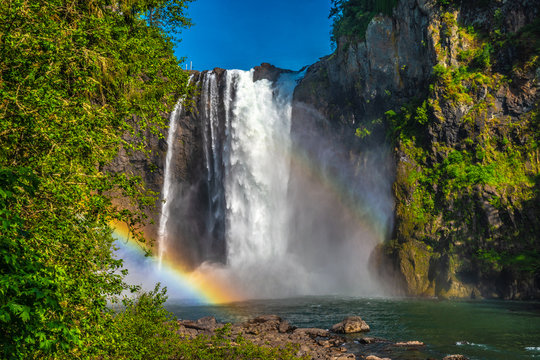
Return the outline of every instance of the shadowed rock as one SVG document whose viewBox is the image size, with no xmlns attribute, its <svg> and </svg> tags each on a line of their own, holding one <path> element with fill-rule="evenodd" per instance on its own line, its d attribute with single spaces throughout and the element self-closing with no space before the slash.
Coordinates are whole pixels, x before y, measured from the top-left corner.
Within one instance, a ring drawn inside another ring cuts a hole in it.
<svg viewBox="0 0 540 360">
<path fill-rule="evenodd" d="M 279 77 L 282 73 L 289 73 L 293 71 L 287 70 L 275 67 L 275 66 L 268 63 L 263 63 L 259 66 L 254 66 L 253 81 L 257 81 L 262 79 L 266 79 L 272 82 L 276 82 Z"/>
</svg>

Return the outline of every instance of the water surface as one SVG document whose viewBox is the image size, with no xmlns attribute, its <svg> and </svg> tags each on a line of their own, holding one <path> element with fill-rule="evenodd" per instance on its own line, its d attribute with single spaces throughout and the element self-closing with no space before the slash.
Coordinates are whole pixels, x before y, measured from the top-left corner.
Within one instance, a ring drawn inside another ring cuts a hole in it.
<svg viewBox="0 0 540 360">
<path fill-rule="evenodd" d="M 371 331 L 363 336 L 383 338 L 392 341 L 420 340 L 426 344 L 425 348 L 414 350 L 400 350 L 387 345 L 362 345 L 355 342 L 355 336 L 351 337 L 350 349 L 357 353 L 382 355 L 397 359 L 414 359 L 441 358 L 450 354 L 463 354 L 472 360 L 529 359 L 540 358 L 540 302 L 490 301 L 444 301 L 420 299 L 366 299 L 335 297 L 302 297 L 302 298 L 271 300 L 258 300 L 215 306 L 191 305 L 170 299 L 167 307 L 180 319 L 196 319 L 206 316 L 215 316 L 220 322 L 239 322 L 263 314 L 277 314 L 297 327 L 312 327 L 329 328 L 349 315 L 360 315 L 371 327 Z"/>
</svg>

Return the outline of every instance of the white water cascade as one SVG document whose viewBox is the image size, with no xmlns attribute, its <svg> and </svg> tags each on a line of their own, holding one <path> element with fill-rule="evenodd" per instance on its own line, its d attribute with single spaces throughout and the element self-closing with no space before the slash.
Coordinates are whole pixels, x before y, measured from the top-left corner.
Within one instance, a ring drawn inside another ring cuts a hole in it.
<svg viewBox="0 0 540 360">
<path fill-rule="evenodd" d="M 205 228 L 195 246 L 200 262 L 196 270 L 229 287 L 246 298 L 271 298 L 306 295 L 375 295 L 381 292 L 367 271 L 370 253 L 380 240 L 366 229 L 364 219 L 335 192 L 330 175 L 319 174 L 327 164 L 309 164 L 295 147 L 291 138 L 292 94 L 301 75 L 297 73 L 283 73 L 275 83 L 265 79 L 253 81 L 254 71 L 227 70 L 223 73 L 205 72 L 200 75 L 198 86 L 201 90 L 198 112 L 201 123 L 206 182 Z M 170 167 L 173 149 L 171 136 L 176 130 L 174 120 L 181 109 L 180 102 L 171 116 L 163 193 L 164 200 L 171 197 L 172 180 Z M 159 225 L 159 255 L 160 261 L 175 241 L 167 239 L 169 219 L 174 217 L 165 201 Z"/>
<path fill-rule="evenodd" d="M 174 152 L 174 137 L 176 132 L 178 113 L 182 111 L 182 104 L 183 100 L 182 99 L 177 102 L 173 111 L 170 116 L 170 120 L 167 139 L 167 144 L 168 146 L 166 156 L 164 172 L 164 180 L 161 194 L 163 202 L 159 221 L 158 236 L 158 266 L 161 270 L 164 255 L 167 249 L 167 224 L 170 214 L 170 208 L 172 193 L 172 173 L 171 169 L 172 159 Z"/>
<path fill-rule="evenodd" d="M 289 181 L 291 109 L 291 100 L 292 94 L 291 79 L 282 79 L 274 96 L 271 86 L 265 80 L 253 82 L 251 73 L 235 71 L 227 73 L 227 83 L 234 82 L 237 88 L 236 101 L 233 106 L 232 117 L 233 121 L 229 123 L 231 144 L 229 159 L 226 169 L 225 189 L 227 202 L 227 218 L 228 260 L 231 267 L 238 268 L 253 263 L 258 263 L 284 257 L 287 249 L 287 185 Z"/>
<path fill-rule="evenodd" d="M 176 104 L 173 111 L 170 115 L 169 120 L 169 125 L 167 137 L 167 148 L 164 171 L 164 180 L 161 195 L 162 204 L 158 228 L 158 268 L 161 269 L 164 256 L 167 250 L 167 223 L 170 216 L 170 212 L 173 195 L 173 174 L 172 167 L 173 157 L 175 149 L 174 144 L 174 140 L 177 129 L 179 115 L 182 114 L 184 98 L 180 98 Z M 192 79 L 191 75 L 187 83 L 190 83 Z"/>
</svg>

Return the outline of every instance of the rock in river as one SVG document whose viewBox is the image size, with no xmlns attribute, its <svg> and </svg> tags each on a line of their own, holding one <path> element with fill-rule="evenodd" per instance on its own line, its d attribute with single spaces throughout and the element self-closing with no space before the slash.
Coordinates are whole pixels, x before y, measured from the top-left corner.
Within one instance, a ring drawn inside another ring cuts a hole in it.
<svg viewBox="0 0 540 360">
<path fill-rule="evenodd" d="M 332 326 L 332 331 L 338 333 L 355 333 L 369 331 L 370 329 L 369 325 L 359 316 L 351 316 L 346 318 L 341 322 Z"/>
</svg>

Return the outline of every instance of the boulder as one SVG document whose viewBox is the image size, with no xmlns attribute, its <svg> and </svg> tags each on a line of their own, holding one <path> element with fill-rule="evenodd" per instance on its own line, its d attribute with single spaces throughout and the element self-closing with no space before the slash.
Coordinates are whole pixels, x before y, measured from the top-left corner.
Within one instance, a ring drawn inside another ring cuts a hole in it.
<svg viewBox="0 0 540 360">
<path fill-rule="evenodd" d="M 454 354 L 456 355 L 450 355 L 446 356 L 441 360 L 468 360 L 468 358 L 464 356 L 459 354 Z"/>
<path fill-rule="evenodd" d="M 333 325 L 331 330 L 336 333 L 354 333 L 370 331 L 370 327 L 361 317 L 357 316 L 351 316 L 346 318 L 341 322 L 337 324 Z"/>
</svg>

